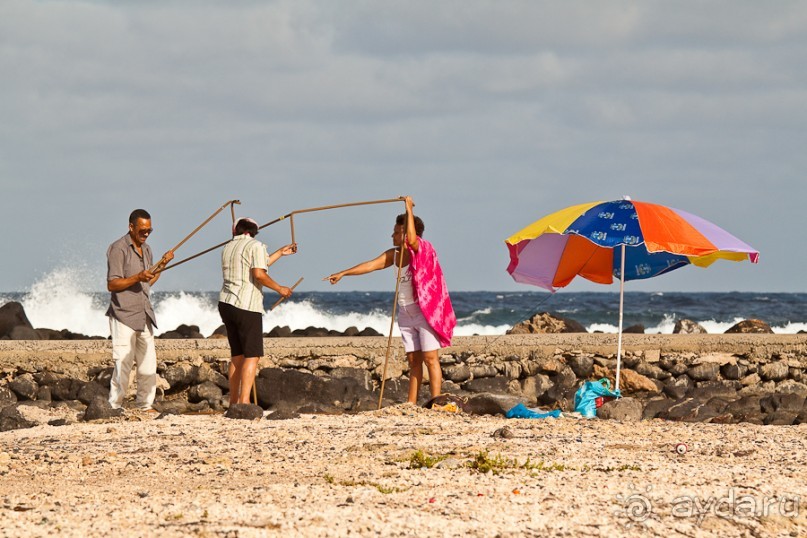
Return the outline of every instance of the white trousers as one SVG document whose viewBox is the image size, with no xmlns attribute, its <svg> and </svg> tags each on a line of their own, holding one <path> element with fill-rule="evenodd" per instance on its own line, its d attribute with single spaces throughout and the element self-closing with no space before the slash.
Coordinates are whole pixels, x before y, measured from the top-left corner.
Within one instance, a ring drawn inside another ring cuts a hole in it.
<svg viewBox="0 0 807 538">
<path fill-rule="evenodd" d="M 156 393 L 156 355 L 153 330 L 148 322 L 145 331 L 135 331 L 110 315 L 110 329 L 112 340 L 112 352 L 114 363 L 114 368 L 111 380 L 109 400 L 112 407 L 117 409 L 121 407 L 128 390 L 132 367 L 136 364 L 137 380 L 136 407 L 144 409 L 152 408 Z"/>
</svg>

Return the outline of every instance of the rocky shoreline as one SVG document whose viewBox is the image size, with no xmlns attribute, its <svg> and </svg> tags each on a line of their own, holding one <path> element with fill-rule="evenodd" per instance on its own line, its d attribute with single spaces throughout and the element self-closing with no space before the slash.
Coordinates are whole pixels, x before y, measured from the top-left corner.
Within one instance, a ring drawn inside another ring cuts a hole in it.
<svg viewBox="0 0 807 538">
<path fill-rule="evenodd" d="M 625 335 L 620 387 L 624 398 L 602 406 L 599 416 L 627 421 L 658 418 L 677 421 L 790 425 L 807 422 L 807 339 L 804 335 L 630 335 Z M 615 377 L 616 335 L 574 334 L 505 335 L 494 337 L 459 337 L 441 355 L 445 391 L 465 400 L 473 414 L 503 414 L 517 404 L 573 412 L 575 392 L 584 381 Z M 379 337 L 267 338 L 267 356 L 261 359 L 256 386 L 257 404 L 277 418 L 309 413 L 353 413 L 371 410 L 377 407 L 388 338 Z M 104 417 L 103 409 L 93 409 L 92 402 L 106 398 L 111 370 L 109 341 L 0 341 L 0 430 L 35 426 L 20 408 L 34 406 L 39 408 L 68 407 L 76 412 L 73 421 Z M 223 339 L 158 340 L 158 409 L 169 414 L 226 410 L 228 347 Z M 383 404 L 389 406 L 405 400 L 408 370 L 399 339 L 392 339 Z M 421 403 L 428 399 L 428 387 L 422 388 Z"/>
</svg>

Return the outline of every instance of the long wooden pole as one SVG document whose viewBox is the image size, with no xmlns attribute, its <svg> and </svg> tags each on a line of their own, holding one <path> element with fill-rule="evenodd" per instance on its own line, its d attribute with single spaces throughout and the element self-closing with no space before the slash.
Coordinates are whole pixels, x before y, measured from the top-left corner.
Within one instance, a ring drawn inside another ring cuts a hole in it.
<svg viewBox="0 0 807 538">
<path fill-rule="evenodd" d="M 406 243 L 406 237 L 404 236 L 400 249 L 395 291 L 393 303 L 391 320 L 387 345 L 381 380 L 381 384 L 377 410 L 380 410 L 382 406 L 382 402 L 385 385 L 387 368 L 390 352 L 398 298 L 400 281 L 404 256 L 403 254 Z"/>
<path fill-rule="evenodd" d="M 297 210 L 286 214 L 262 225 L 258 229 L 260 230 L 291 217 L 296 214 L 327 210 L 348 207 L 397 202 L 404 201 L 403 197 L 398 198 L 378 200 L 323 206 Z M 178 266 L 226 245 L 231 240 L 227 240 L 189 257 L 173 263 L 157 270 L 158 273 Z M 292 239 L 294 239 L 294 231 L 292 228 Z"/>
<path fill-rule="evenodd" d="M 231 211 L 234 215 L 234 204 L 241 204 L 240 200 L 230 200 L 224 204 L 198 226 L 175 246 L 169 252 L 173 252 L 178 249 L 202 228 L 206 225 L 223 210 L 229 205 L 231 207 Z M 149 271 L 155 274 L 165 270 L 165 266 L 167 262 L 162 258 L 157 264 L 152 267 Z"/>
<path fill-rule="evenodd" d="M 281 296 L 270 308 L 270 312 L 272 310 L 280 304 L 286 298 Z M 290 289 L 293 290 L 303 281 L 303 277 L 300 277 L 297 281 Z"/>
</svg>

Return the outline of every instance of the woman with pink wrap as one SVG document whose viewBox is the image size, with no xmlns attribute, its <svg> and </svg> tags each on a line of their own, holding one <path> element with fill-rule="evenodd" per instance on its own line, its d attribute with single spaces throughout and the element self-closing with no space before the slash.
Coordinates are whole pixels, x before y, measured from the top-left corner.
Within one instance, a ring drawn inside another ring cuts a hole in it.
<svg viewBox="0 0 807 538">
<path fill-rule="evenodd" d="M 439 349 L 450 345 L 456 319 L 436 252 L 430 243 L 421 237 L 425 228 L 421 219 L 413 214 L 414 203 L 411 197 L 405 197 L 406 213 L 397 216 L 392 236 L 394 248 L 387 250 L 374 259 L 366 261 L 346 270 L 332 274 L 324 279 L 336 284 L 344 276 L 360 275 L 398 265 L 398 257 L 403 249 L 403 264 L 407 269 L 401 277 L 397 300 L 399 313 L 398 322 L 410 370 L 408 402 L 416 404 L 423 377 L 423 363 L 428 370 L 431 398 L 441 394 L 442 376 L 439 360 Z"/>
</svg>

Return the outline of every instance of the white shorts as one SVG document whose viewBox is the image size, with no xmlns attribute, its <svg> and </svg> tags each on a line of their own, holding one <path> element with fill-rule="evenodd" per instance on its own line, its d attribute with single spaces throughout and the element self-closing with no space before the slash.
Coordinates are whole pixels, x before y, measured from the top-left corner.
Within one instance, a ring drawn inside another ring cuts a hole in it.
<svg viewBox="0 0 807 538">
<path fill-rule="evenodd" d="M 438 336 L 428 323 L 417 303 L 413 303 L 405 306 L 399 306 L 399 312 L 398 321 L 405 352 L 409 353 L 416 351 L 433 351 L 441 348 Z"/>
</svg>

